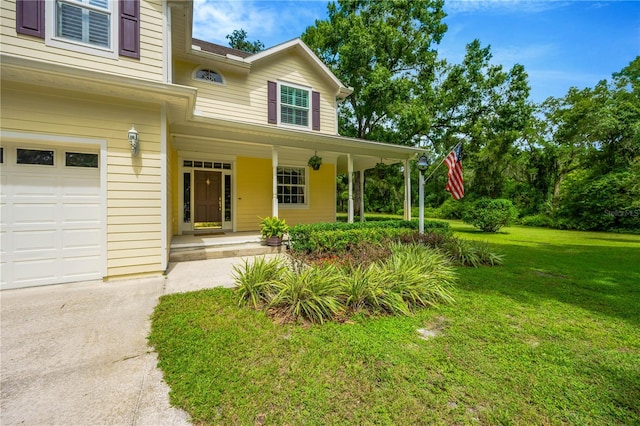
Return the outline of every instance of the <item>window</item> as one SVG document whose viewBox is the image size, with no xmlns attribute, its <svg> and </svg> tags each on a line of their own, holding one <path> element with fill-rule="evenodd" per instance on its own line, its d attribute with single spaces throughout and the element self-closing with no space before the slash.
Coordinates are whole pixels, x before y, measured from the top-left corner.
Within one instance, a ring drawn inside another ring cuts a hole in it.
<svg viewBox="0 0 640 426">
<path fill-rule="evenodd" d="M 68 167 L 79 167 L 98 168 L 98 154 L 93 154 L 70 152 L 65 152 L 65 165 Z"/>
<path fill-rule="evenodd" d="M 183 198 L 184 202 L 183 209 L 183 223 L 190 223 L 191 219 L 191 206 L 190 201 L 191 197 L 190 193 L 191 189 L 191 173 L 185 172 L 183 175 Z"/>
<path fill-rule="evenodd" d="M 111 2 L 107 0 L 56 0 L 55 5 L 55 36 L 61 38 L 95 46 L 107 48 L 111 48 L 111 27 L 112 17 Z"/>
<path fill-rule="evenodd" d="M 280 123 L 300 126 L 309 127 L 309 103 L 310 94 L 309 90 L 280 84 Z"/>
<path fill-rule="evenodd" d="M 195 78 L 201 80 L 203 80 L 220 84 L 224 83 L 222 76 L 218 73 L 212 70 L 208 69 L 201 69 L 196 72 Z"/>
<path fill-rule="evenodd" d="M 17 148 L 17 156 L 16 160 L 17 164 L 44 165 L 54 166 L 54 150 L 41 150 L 25 149 Z"/>
<path fill-rule="evenodd" d="M 307 203 L 306 192 L 306 168 L 288 167 L 278 167 L 277 172 L 277 192 L 278 202 L 281 204 L 302 205 Z"/>
<path fill-rule="evenodd" d="M 3 164 L 4 162 L 4 148 L 2 147 L 0 147 L 0 164 Z"/>
</svg>

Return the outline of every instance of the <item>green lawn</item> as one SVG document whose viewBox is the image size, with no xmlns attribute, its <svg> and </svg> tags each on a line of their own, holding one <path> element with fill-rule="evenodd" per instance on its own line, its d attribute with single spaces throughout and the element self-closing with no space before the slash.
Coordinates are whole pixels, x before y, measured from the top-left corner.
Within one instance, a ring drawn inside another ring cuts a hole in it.
<svg viewBox="0 0 640 426">
<path fill-rule="evenodd" d="M 159 364 L 171 389 L 171 402 L 189 412 L 196 424 L 564 424 L 587 425 L 640 424 L 640 236 L 512 227 L 492 235 L 478 233 L 460 222 L 450 222 L 457 236 L 488 241 L 505 256 L 505 266 L 458 269 L 457 304 L 422 310 L 412 317 L 355 318 L 351 321 L 306 327 L 276 324 L 262 312 L 236 308 L 230 290 L 218 289 L 162 297 L 154 315 L 150 340 L 159 354 Z M 437 336 L 424 340 L 416 329 L 430 329 Z"/>
</svg>

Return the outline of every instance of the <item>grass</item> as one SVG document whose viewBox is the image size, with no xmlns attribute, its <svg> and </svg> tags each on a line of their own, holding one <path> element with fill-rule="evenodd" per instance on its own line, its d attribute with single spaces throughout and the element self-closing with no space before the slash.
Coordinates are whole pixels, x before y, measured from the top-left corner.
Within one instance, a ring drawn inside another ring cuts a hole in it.
<svg viewBox="0 0 640 426">
<path fill-rule="evenodd" d="M 237 307 L 231 290 L 215 289 L 163 297 L 154 314 L 150 339 L 159 355 L 159 364 L 171 389 L 170 402 L 189 411 L 195 424 L 528 424 L 625 425 L 640 423 L 640 236 L 551 230 L 525 227 L 506 228 L 496 234 L 483 234 L 460 222 L 451 222 L 456 235 L 487 242 L 506 256 L 503 267 L 456 268 L 459 276 L 454 304 L 419 310 L 411 317 L 355 317 L 351 322 L 304 326 L 275 324 L 264 312 Z M 436 337 L 425 338 L 418 330 L 427 330 Z"/>
</svg>

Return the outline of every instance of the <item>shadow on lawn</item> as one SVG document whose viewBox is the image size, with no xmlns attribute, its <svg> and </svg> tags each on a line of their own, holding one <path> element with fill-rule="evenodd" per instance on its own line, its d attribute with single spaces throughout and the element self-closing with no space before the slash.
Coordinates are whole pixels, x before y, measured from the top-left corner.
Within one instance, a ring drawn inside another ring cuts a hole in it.
<svg viewBox="0 0 640 426">
<path fill-rule="evenodd" d="M 500 251 L 506 255 L 505 262 L 509 267 L 488 268 L 477 275 L 471 270 L 467 270 L 470 281 L 463 287 L 471 291 L 497 291 L 524 304 L 538 303 L 541 299 L 553 299 L 564 303 L 640 325 L 640 248 L 544 244 L 531 247 L 501 246 Z"/>
</svg>

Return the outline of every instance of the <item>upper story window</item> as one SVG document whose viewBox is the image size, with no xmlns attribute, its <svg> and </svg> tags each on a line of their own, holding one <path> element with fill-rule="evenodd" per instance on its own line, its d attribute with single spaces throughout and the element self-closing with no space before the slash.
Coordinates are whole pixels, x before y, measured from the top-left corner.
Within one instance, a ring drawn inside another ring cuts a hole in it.
<svg viewBox="0 0 640 426">
<path fill-rule="evenodd" d="M 111 48 L 112 43 L 111 32 L 111 23 L 113 19 L 111 6 L 111 2 L 107 0 L 56 0 L 55 5 L 55 36 L 66 39 L 90 45 L 106 48 Z"/>
<path fill-rule="evenodd" d="M 294 126 L 319 131 L 320 129 L 320 93 L 309 88 L 289 83 L 281 82 L 268 81 L 268 103 L 267 107 L 268 115 L 268 123 L 289 126 Z"/>
<path fill-rule="evenodd" d="M 16 0 L 16 33 L 45 39 L 45 45 L 113 59 L 123 56 L 140 59 L 140 0 Z"/>
<path fill-rule="evenodd" d="M 208 69 L 201 69 L 196 71 L 195 76 L 196 79 L 222 84 L 225 83 L 221 75 L 215 71 Z"/>
<path fill-rule="evenodd" d="M 309 117 L 310 91 L 307 89 L 280 84 L 280 123 L 300 126 L 309 127 Z"/>
</svg>

